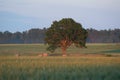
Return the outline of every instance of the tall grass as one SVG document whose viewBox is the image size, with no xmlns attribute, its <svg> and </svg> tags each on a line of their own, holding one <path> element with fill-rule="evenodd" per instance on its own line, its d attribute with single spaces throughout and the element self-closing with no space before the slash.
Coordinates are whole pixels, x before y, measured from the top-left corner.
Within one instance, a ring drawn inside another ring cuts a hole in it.
<svg viewBox="0 0 120 80">
<path fill-rule="evenodd" d="M 46 52 L 48 53 L 46 50 L 47 45 L 41 44 L 0 44 L 0 80 L 120 80 L 120 56 L 115 57 L 113 56 L 108 55 L 108 57 L 98 56 L 97 57 L 93 56 L 81 56 L 77 57 L 73 56 L 62 57 L 58 56 L 53 57 L 55 56 L 41 57 L 36 55 Z M 120 49 L 120 45 L 116 44 L 87 44 L 87 46 L 88 48 L 79 49 L 81 48 L 76 48 L 73 46 L 69 47 L 67 51 L 68 54 L 72 54 L 77 53 L 82 54 L 80 53 L 89 54 L 89 53 L 96 54 L 119 54 Z M 57 49 L 55 53 L 57 54 L 61 54 L 61 50 L 59 49 Z M 19 54 L 22 56 L 15 56 L 15 54 Z"/>
</svg>

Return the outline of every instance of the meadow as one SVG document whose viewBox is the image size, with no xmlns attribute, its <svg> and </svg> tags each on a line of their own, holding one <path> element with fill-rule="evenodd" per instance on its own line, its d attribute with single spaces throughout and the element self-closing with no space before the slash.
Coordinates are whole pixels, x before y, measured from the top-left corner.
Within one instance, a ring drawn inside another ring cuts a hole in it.
<svg viewBox="0 0 120 80">
<path fill-rule="evenodd" d="M 118 44 L 87 44 L 87 48 L 80 49 L 73 46 L 72 46 L 67 50 L 68 56 L 64 57 L 60 56 L 53 56 L 41 57 L 37 55 L 41 54 L 45 52 L 46 53 L 52 54 L 48 52 L 47 52 L 45 48 L 47 47 L 47 45 L 39 44 L 1 44 L 0 47 L 0 80 L 120 80 L 120 45 Z M 104 56 L 76 56 L 70 55 L 68 54 L 104 54 Z M 54 54 L 61 54 L 60 48 L 59 50 L 58 48 Z M 20 54 L 20 56 L 15 56 L 15 54 Z"/>
<path fill-rule="evenodd" d="M 26 55 L 31 56 L 29 55 L 34 56 L 44 53 L 53 54 L 61 54 L 61 49 L 57 49 L 54 53 L 51 53 L 47 51 L 46 50 L 47 45 L 43 44 L 0 44 L 0 56 L 5 56 L 3 55 L 7 56 L 10 55 L 8 56 L 12 55 L 12 56 L 16 54 L 19 54 L 24 56 Z M 77 48 L 74 46 L 73 45 L 69 48 L 67 50 L 68 55 L 71 54 L 78 54 L 76 53 L 81 54 L 119 54 L 120 52 L 120 44 L 118 43 L 113 44 L 111 43 L 101 44 L 102 43 L 98 44 L 87 44 L 87 48 Z"/>
</svg>

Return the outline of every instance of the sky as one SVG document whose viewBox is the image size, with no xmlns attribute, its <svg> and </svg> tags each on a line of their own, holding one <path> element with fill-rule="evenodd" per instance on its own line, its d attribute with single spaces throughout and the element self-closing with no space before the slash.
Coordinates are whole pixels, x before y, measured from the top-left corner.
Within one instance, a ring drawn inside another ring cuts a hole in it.
<svg viewBox="0 0 120 80">
<path fill-rule="evenodd" d="M 56 20 L 58 21 L 62 19 L 63 18 L 72 18 L 77 22 L 81 23 L 82 25 L 85 29 L 89 28 L 93 28 L 99 30 L 107 29 L 111 29 L 120 28 L 120 0 L 0 0 L 0 31 L 8 31 L 13 32 L 20 31 L 20 32 L 28 30 L 32 28 L 41 28 L 41 29 L 45 27 L 47 28 L 51 26 L 52 22 Z"/>
</svg>

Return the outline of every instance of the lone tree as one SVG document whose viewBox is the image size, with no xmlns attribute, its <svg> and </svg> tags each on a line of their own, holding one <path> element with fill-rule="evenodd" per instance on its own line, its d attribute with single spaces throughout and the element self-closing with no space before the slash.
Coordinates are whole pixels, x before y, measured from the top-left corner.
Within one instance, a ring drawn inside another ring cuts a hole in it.
<svg viewBox="0 0 120 80">
<path fill-rule="evenodd" d="M 47 29 L 46 34 L 45 41 L 47 45 L 48 43 L 49 47 L 47 49 L 48 51 L 53 52 L 54 52 L 57 47 L 58 49 L 58 47 L 62 49 L 63 56 L 64 55 L 66 55 L 66 51 L 68 47 L 72 44 L 73 44 L 77 47 L 87 47 L 85 46 L 87 35 L 88 35 L 87 31 L 83 28 L 81 24 L 74 21 L 73 19 L 69 18 L 63 18 L 62 20 L 58 21 L 54 21 L 50 28 Z"/>
</svg>

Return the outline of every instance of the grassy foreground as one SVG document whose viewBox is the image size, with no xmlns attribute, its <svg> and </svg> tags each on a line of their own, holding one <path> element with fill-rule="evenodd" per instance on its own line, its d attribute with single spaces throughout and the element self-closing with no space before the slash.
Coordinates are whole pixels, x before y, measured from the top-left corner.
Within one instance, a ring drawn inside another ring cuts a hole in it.
<svg viewBox="0 0 120 80">
<path fill-rule="evenodd" d="M 120 80 L 120 57 L 48 57 L 30 56 L 19 56 L 21 57 L 9 56 L 6 57 L 4 56 L 0 57 L 0 80 Z"/>
<path fill-rule="evenodd" d="M 68 56 L 64 57 L 60 56 L 53 56 L 43 57 L 37 56 L 40 54 L 46 52 L 48 53 L 45 48 L 48 47 L 42 44 L 0 44 L 0 80 L 120 80 L 120 56 L 118 56 L 120 53 L 120 44 L 87 44 L 87 47 L 89 48 L 83 49 L 76 48 L 73 46 L 71 46 L 67 51 L 68 54 L 76 54 L 74 53 L 81 54 L 107 54 L 111 55 L 117 54 L 117 56 L 77 56 L 79 57 L 73 56 Z M 61 52 L 60 49 L 57 49 L 55 53 L 58 54 L 62 53 Z M 19 54 L 22 56 L 15 56 L 15 54 Z"/>
</svg>

